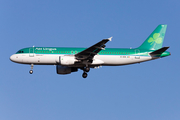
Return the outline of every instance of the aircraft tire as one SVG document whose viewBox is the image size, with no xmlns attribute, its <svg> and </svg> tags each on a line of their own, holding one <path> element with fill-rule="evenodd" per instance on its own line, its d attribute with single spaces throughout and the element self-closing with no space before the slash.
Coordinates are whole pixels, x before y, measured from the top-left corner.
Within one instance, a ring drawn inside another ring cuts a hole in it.
<svg viewBox="0 0 180 120">
<path fill-rule="evenodd" d="M 88 75 L 85 71 L 82 75 L 83 78 L 86 78 Z"/>
<path fill-rule="evenodd" d="M 32 74 L 33 72 L 33 70 L 30 70 L 29 73 Z"/>
<path fill-rule="evenodd" d="M 85 72 L 89 72 L 90 70 L 89 66 L 88 68 L 87 66 L 85 69 Z"/>
</svg>

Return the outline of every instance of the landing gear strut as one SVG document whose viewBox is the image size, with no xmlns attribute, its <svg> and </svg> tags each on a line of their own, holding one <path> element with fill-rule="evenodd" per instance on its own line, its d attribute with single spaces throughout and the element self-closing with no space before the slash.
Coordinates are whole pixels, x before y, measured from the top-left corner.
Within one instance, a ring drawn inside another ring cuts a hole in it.
<svg viewBox="0 0 180 120">
<path fill-rule="evenodd" d="M 31 75 L 33 72 L 33 68 L 34 64 L 31 64 L 31 70 L 29 72 Z"/>
</svg>

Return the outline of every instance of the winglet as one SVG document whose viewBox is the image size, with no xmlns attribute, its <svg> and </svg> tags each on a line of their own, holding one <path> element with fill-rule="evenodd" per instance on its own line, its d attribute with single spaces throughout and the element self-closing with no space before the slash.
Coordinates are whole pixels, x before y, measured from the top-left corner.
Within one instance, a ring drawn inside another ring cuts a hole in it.
<svg viewBox="0 0 180 120">
<path fill-rule="evenodd" d="M 111 42 L 113 37 L 108 38 L 109 42 L 110 40 Z"/>
</svg>

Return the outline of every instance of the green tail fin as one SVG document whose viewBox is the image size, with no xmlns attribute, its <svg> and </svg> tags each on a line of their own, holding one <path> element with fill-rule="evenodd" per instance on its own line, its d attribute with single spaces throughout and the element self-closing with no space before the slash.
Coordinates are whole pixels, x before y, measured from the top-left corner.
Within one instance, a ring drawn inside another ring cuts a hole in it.
<svg viewBox="0 0 180 120">
<path fill-rule="evenodd" d="M 143 49 L 152 50 L 156 50 L 162 48 L 162 46 L 166 30 L 167 26 L 168 25 L 158 25 L 157 27 L 151 34 L 144 42 L 140 47 L 137 48 L 139 49 Z"/>
</svg>

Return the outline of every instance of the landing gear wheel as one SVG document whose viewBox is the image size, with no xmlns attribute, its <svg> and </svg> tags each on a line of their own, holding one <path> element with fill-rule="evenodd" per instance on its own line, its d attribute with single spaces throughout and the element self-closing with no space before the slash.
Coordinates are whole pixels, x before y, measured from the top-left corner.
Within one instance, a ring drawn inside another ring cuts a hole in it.
<svg viewBox="0 0 180 120">
<path fill-rule="evenodd" d="M 88 74 L 84 72 L 82 75 L 83 78 L 86 78 Z"/>
<path fill-rule="evenodd" d="M 30 70 L 29 73 L 32 74 L 33 72 L 33 70 Z"/>
<path fill-rule="evenodd" d="M 29 72 L 31 75 L 33 72 L 33 68 L 34 64 L 31 64 L 31 70 Z"/>
<path fill-rule="evenodd" d="M 89 67 L 85 67 L 84 71 L 85 69 L 85 72 L 89 72 L 90 70 L 90 68 Z"/>
</svg>

